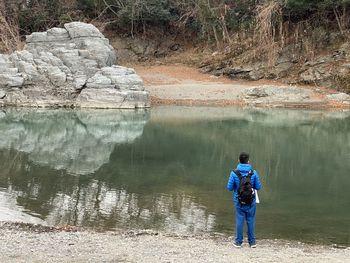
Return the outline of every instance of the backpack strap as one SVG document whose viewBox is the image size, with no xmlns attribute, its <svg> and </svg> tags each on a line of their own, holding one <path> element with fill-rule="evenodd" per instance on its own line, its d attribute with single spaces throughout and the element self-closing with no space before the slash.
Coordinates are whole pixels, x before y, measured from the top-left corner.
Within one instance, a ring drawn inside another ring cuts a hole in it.
<svg viewBox="0 0 350 263">
<path fill-rule="evenodd" d="M 247 176 L 251 177 L 254 173 L 254 170 L 251 169 L 248 173 Z"/>
<path fill-rule="evenodd" d="M 240 180 L 242 178 L 242 176 L 239 170 L 237 169 L 233 170 L 233 171 L 237 176 Z"/>
<path fill-rule="evenodd" d="M 237 176 L 240 180 L 242 176 L 241 172 L 237 169 L 234 169 L 233 171 Z M 247 176 L 250 177 L 254 174 L 254 170 L 251 169 L 248 173 Z"/>
</svg>

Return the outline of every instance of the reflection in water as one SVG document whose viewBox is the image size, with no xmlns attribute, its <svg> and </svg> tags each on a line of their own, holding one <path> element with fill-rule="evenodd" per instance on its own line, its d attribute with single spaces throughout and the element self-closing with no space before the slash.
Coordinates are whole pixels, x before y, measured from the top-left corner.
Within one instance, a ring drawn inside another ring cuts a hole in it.
<svg viewBox="0 0 350 263">
<path fill-rule="evenodd" d="M 133 193 L 129 193 L 125 190 L 109 189 L 107 185 L 98 183 L 100 182 L 93 180 L 83 189 L 77 189 L 70 195 L 60 194 L 56 195 L 52 202 L 53 209 L 45 220 L 51 225 L 59 225 L 69 223 L 76 225 L 83 225 L 109 229 L 115 227 L 116 225 L 137 228 L 160 228 L 165 231 L 187 233 L 192 232 L 194 233 L 213 230 L 215 218 L 213 215 L 207 215 L 205 209 L 200 207 L 189 197 L 181 195 L 176 196 L 160 195 L 151 198 L 152 200 L 151 204 L 144 205 L 138 194 Z M 174 202 L 180 204 L 174 206 Z"/>
<path fill-rule="evenodd" d="M 35 163 L 42 165 L 47 165 L 55 169 L 59 170 L 63 169 L 72 174 L 89 174 L 94 172 L 105 163 L 109 162 L 109 157 L 116 144 L 125 143 L 130 143 L 142 135 L 143 128 L 147 120 L 146 111 L 140 111 L 66 111 L 62 110 L 54 111 L 26 111 L 10 110 L 3 114 L 0 123 L 0 137 L 7 140 L 0 140 L 0 148 L 4 149 L 13 149 L 22 152 L 29 153 L 29 158 Z"/>
<path fill-rule="evenodd" d="M 349 209 L 350 192 L 343 190 L 345 185 L 350 185 L 348 173 L 350 169 L 350 113 L 259 109 L 162 107 L 152 109 L 150 113 L 143 111 L 29 111 L 10 110 L 0 115 L 0 133 L 4 139 L 0 141 L 0 192 L 4 201 L 0 203 L 0 208 L 9 215 L 0 219 L 29 221 L 34 220 L 52 225 L 67 224 L 104 229 L 125 228 L 150 228 L 182 233 L 221 232 L 233 234 L 234 218 L 231 196 L 225 189 L 228 174 L 235 162 L 236 156 L 242 149 L 251 152 L 254 166 L 260 173 L 263 185 L 257 219 L 257 238 L 288 238 L 313 242 L 350 244 Z"/>
<path fill-rule="evenodd" d="M 46 222 L 37 217 L 32 215 L 29 213 L 25 213 L 21 208 L 17 206 L 16 201 L 16 200 L 18 196 L 16 193 L 9 194 L 6 190 L 4 192 L 0 191 L 0 221 L 17 221 L 29 223 L 34 224 L 39 224 L 46 225 Z M 12 192 L 11 189 L 10 192 Z"/>
</svg>

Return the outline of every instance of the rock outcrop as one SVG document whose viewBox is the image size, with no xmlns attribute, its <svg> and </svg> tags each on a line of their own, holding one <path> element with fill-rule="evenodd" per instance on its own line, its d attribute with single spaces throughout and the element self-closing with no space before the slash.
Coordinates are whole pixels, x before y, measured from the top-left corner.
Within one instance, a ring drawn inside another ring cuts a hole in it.
<svg viewBox="0 0 350 263">
<path fill-rule="evenodd" d="M 252 50 L 248 50 L 234 58 L 230 57 L 230 53 L 225 54 L 225 51 L 221 54 L 216 52 L 212 54 L 213 61 L 204 61 L 200 67 L 200 72 L 207 73 L 217 76 L 223 75 L 233 79 L 257 80 L 264 79 L 280 79 L 289 84 L 304 84 L 324 87 L 350 94 L 350 44 L 347 42 L 331 51 L 327 50 L 321 54 L 315 55 L 310 58 L 306 62 L 305 54 L 302 53 L 302 47 L 297 44 L 293 44 L 286 46 L 276 54 L 276 58 L 270 62 L 266 60 L 256 61 L 254 60 L 246 61 L 245 57 L 249 57 L 249 55 Z"/>
<path fill-rule="evenodd" d="M 0 55 L 0 106 L 12 105 L 17 106 L 27 106 L 48 107 L 53 106 L 95 108 L 136 108 L 149 107 L 149 100 L 148 93 L 144 89 L 143 82 L 133 69 L 114 65 L 116 61 L 116 54 L 109 42 L 97 28 L 92 25 L 79 22 L 66 23 L 63 28 L 52 28 L 45 32 L 39 32 L 33 33 L 26 38 L 26 45 L 22 51 L 17 51 L 9 55 Z"/>
</svg>

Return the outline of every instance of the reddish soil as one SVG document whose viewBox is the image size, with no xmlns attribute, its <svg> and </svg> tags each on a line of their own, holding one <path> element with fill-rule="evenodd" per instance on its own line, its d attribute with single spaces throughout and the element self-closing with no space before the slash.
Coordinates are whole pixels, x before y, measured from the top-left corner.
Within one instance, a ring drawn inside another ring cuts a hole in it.
<svg viewBox="0 0 350 263">
<path fill-rule="evenodd" d="M 150 92 L 152 105 L 164 105 L 209 106 L 218 106 L 247 105 L 244 101 L 237 99 L 237 94 L 247 87 L 267 85 L 280 86 L 285 86 L 287 85 L 279 81 L 265 80 L 253 81 L 233 80 L 223 76 L 215 76 L 202 73 L 196 68 L 179 64 L 171 65 L 154 65 L 150 66 L 140 65 L 128 65 L 134 68 L 139 75 L 143 78 L 146 89 Z M 302 88 L 310 89 L 312 93 L 309 99 L 318 100 L 318 102 L 310 101 L 311 102 L 291 103 L 285 102 L 281 104 L 280 102 L 265 104 L 256 104 L 253 106 L 274 107 L 301 108 L 343 109 L 349 107 L 349 105 L 334 101 L 327 100 L 326 95 L 337 92 L 323 87 L 307 86 L 302 86 Z"/>
</svg>

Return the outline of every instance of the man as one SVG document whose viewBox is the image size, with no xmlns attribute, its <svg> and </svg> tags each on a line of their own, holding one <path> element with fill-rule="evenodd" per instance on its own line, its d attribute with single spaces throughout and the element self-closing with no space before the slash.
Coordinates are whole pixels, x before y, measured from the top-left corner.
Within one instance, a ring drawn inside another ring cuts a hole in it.
<svg viewBox="0 0 350 263">
<path fill-rule="evenodd" d="M 234 205 L 236 212 L 236 238 L 234 242 L 234 246 L 238 248 L 242 247 L 243 239 L 243 234 L 244 218 L 247 222 L 248 232 L 247 230 L 248 237 L 248 241 L 251 248 L 256 248 L 255 231 L 255 225 L 256 203 L 255 190 L 259 190 L 261 187 L 261 185 L 258 173 L 254 170 L 252 170 L 252 166 L 249 160 L 249 153 L 242 152 L 239 156 L 239 163 L 235 171 L 231 171 L 227 186 L 228 191 L 234 191 L 233 200 L 234 198 Z M 243 192 L 244 185 L 249 185 L 249 189 L 252 192 Z"/>
</svg>

